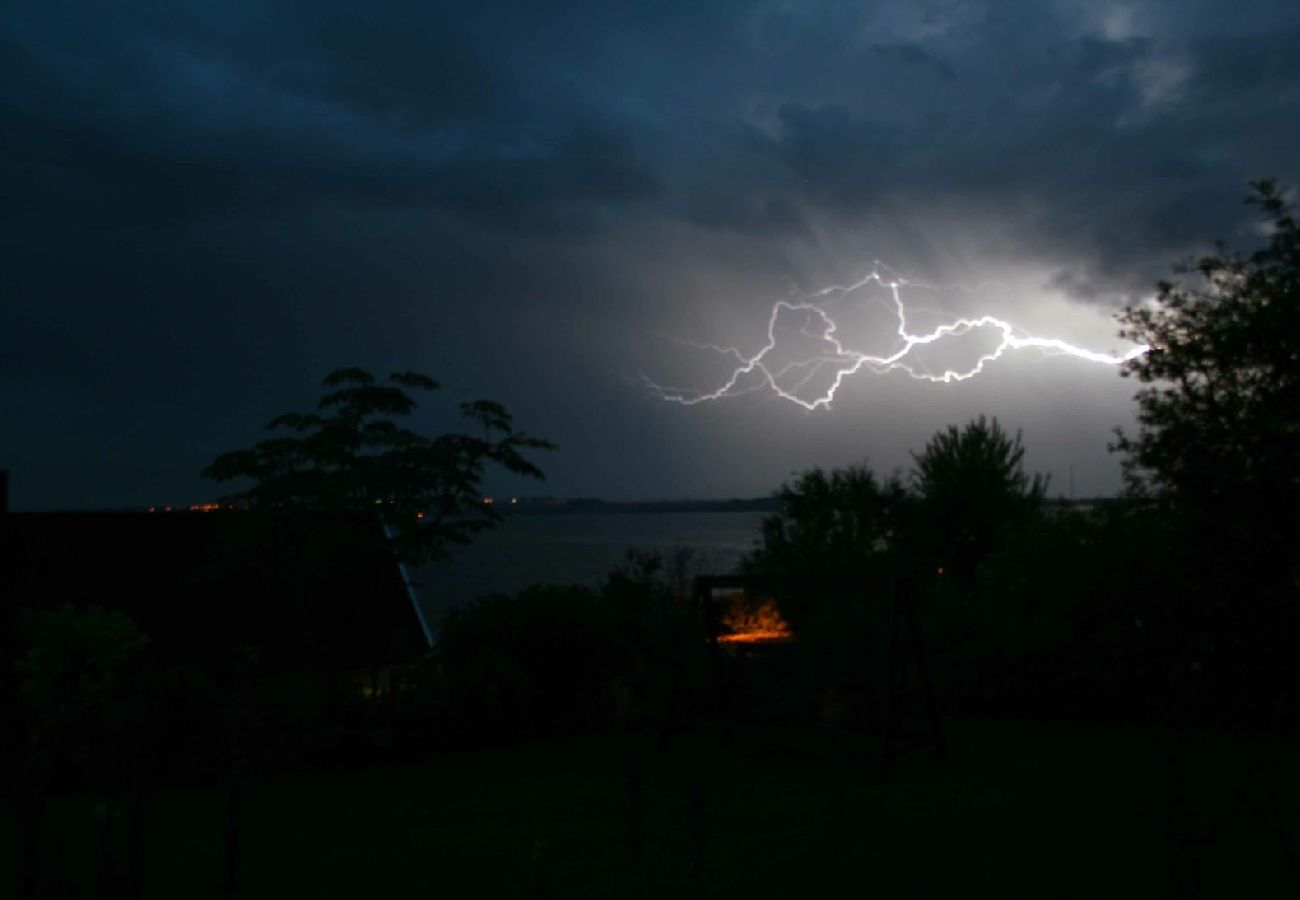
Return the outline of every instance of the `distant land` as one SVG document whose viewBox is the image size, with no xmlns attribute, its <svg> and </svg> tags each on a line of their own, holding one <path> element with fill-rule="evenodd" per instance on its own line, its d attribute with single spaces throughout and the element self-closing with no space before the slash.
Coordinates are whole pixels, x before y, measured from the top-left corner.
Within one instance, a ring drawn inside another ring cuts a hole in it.
<svg viewBox="0 0 1300 900">
<path fill-rule="evenodd" d="M 777 495 L 757 498 L 696 499 L 628 501 L 609 501 L 596 498 L 553 498 L 549 497 L 489 498 L 484 499 L 503 507 L 504 512 L 520 514 L 645 513 L 708 512 L 774 512 L 782 510 L 782 501 Z M 1127 502 L 1121 497 L 1100 497 L 1082 498 L 1044 498 L 1044 506 L 1051 508 L 1090 508 Z"/>
<path fill-rule="evenodd" d="M 503 511 L 515 514 L 652 513 L 689 512 L 773 512 L 782 508 L 779 498 L 769 496 L 758 498 L 652 500 L 638 501 L 609 501 L 590 497 L 568 498 L 491 498 L 496 505 L 503 507 Z"/>
<path fill-rule="evenodd" d="M 589 497 L 570 498 L 489 496 L 484 498 L 484 503 L 493 505 L 504 514 L 578 514 L 700 512 L 769 512 L 779 510 L 781 505 L 779 499 L 772 497 L 753 498 L 610 501 Z M 121 506 L 48 510 L 43 512 L 191 513 L 220 511 L 224 504 L 216 502 L 204 502 L 185 505 Z"/>
<path fill-rule="evenodd" d="M 615 514 L 657 513 L 762 512 L 776 512 L 782 508 L 781 499 L 775 496 L 752 498 L 644 500 L 638 501 L 612 501 L 591 497 L 558 498 L 550 497 L 502 497 L 484 497 L 484 503 L 493 505 L 508 515 Z M 220 510 L 222 505 L 213 501 L 185 506 L 105 507 L 94 509 L 76 509 L 46 510 L 46 512 L 146 512 L 152 513 L 209 512 Z M 1083 509 L 1130 502 L 1121 497 L 1045 498 L 1044 505 L 1050 508 L 1074 508 Z"/>
</svg>

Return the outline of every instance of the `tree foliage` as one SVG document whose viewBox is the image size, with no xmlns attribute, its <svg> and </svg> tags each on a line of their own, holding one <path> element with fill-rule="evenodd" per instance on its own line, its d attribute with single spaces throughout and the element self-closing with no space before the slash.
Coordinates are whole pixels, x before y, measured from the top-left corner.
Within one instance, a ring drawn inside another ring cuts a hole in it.
<svg viewBox="0 0 1300 900">
<path fill-rule="evenodd" d="M 1010 438 L 996 421 L 981 417 L 960 428 L 953 426 L 933 436 L 921 454 L 913 454 L 915 465 L 909 486 L 897 474 L 882 480 L 864 464 L 831 470 L 816 468 L 803 473 L 777 490 L 782 509 L 764 520 L 759 542 L 745 562 L 749 570 L 802 575 L 865 577 L 866 567 L 892 560 L 896 573 L 913 570 L 920 561 L 951 566 L 973 578 L 974 567 L 994 547 L 1003 530 L 1026 520 L 1040 506 L 1046 487 L 1045 478 L 1024 473 L 1021 437 Z"/>
<path fill-rule="evenodd" d="M 660 721 L 683 714 L 679 692 L 704 681 L 705 650 L 689 587 L 693 560 L 688 552 L 670 554 L 633 552 L 597 589 L 574 585 L 531 586 L 513 595 L 488 595 L 443 616 L 436 659 L 436 679 L 455 722 L 474 736 L 535 736 L 619 721 L 625 726 L 647 718 Z"/>
<path fill-rule="evenodd" d="M 1022 435 L 1018 432 L 1014 439 L 1009 437 L 995 418 L 990 421 L 981 416 L 961 428 L 954 425 L 934 435 L 920 454 L 914 453 L 913 482 L 921 497 L 932 503 L 947 505 L 952 508 L 971 511 L 994 508 L 1004 511 L 1040 502 L 1047 487 L 1046 479 L 1040 475 L 1029 476 L 1023 469 Z"/>
<path fill-rule="evenodd" d="M 817 467 L 782 485 L 777 494 L 783 508 L 763 521 L 760 541 L 746 563 L 754 571 L 847 576 L 861 576 L 864 564 L 882 555 L 896 535 L 908 499 L 905 487 L 896 475 L 882 481 L 864 464 L 828 471 Z"/>
<path fill-rule="evenodd" d="M 1124 372 L 1144 384 L 1137 394 L 1140 428 L 1135 435 L 1120 434 L 1115 447 L 1126 454 L 1131 484 L 1164 496 L 1187 512 L 1215 517 L 1263 517 L 1292 540 L 1299 538 L 1300 492 L 1300 226 L 1273 181 L 1255 181 L 1250 201 L 1260 207 L 1269 235 L 1267 246 L 1245 255 L 1219 244 L 1214 253 L 1178 268 L 1179 280 L 1161 281 L 1153 304 L 1128 307 L 1120 316 L 1122 337 L 1151 346 L 1150 352 L 1127 363 Z"/>
<path fill-rule="evenodd" d="M 511 417 L 501 404 L 483 400 L 461 404 L 460 412 L 480 433 L 445 433 L 427 437 L 399 423 L 418 407 L 412 391 L 433 392 L 439 385 L 426 375 L 400 371 L 381 381 L 360 368 L 342 368 L 327 375 L 316 413 L 287 413 L 272 420 L 266 427 L 277 434 L 249 448 L 219 455 L 202 474 L 219 482 L 246 480 L 252 485 L 224 499 L 248 508 L 340 513 L 378 518 L 388 528 L 402 557 L 413 562 L 445 557 L 450 547 L 498 524 L 501 514 L 483 501 L 481 482 L 488 465 L 540 480 L 543 472 L 529 459 L 529 451 L 553 449 L 553 445 L 515 430 Z"/>
<path fill-rule="evenodd" d="M 912 482 L 920 501 L 926 534 L 937 555 L 937 562 L 970 585 L 977 565 L 987 556 L 1004 530 L 1024 521 L 1039 509 L 1048 483 L 1041 475 L 1028 476 L 1023 467 L 1024 450 L 1020 433 L 1011 439 L 996 420 L 981 416 L 960 428 L 954 425 L 934 435 L 920 454 L 913 454 Z"/>
<path fill-rule="evenodd" d="M 1126 454 L 1126 471 L 1135 493 L 1150 496 L 1170 528 L 1162 593 L 1176 600 L 1182 624 L 1178 651 L 1186 665 L 1180 677 L 1204 683 L 1198 695 L 1228 715 L 1273 724 L 1295 721 L 1294 647 L 1300 636 L 1300 612 L 1295 601 L 1300 579 L 1300 225 L 1273 181 L 1255 181 L 1249 201 L 1260 208 L 1268 241 L 1248 254 L 1218 244 L 1213 253 L 1176 269 L 1177 278 L 1160 282 L 1154 302 L 1125 309 L 1120 316 L 1123 337 L 1149 345 L 1150 352 L 1128 363 L 1124 372 L 1142 382 L 1137 395 L 1139 427 L 1135 435 L 1120 433 L 1114 448 Z"/>
</svg>

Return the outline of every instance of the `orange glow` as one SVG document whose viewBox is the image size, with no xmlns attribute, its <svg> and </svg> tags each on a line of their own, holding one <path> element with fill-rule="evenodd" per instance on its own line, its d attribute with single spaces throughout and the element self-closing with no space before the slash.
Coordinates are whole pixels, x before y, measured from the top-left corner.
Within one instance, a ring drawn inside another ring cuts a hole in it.
<svg viewBox="0 0 1300 900">
<path fill-rule="evenodd" d="M 723 614 L 722 623 L 727 631 L 717 637 L 720 643 L 772 643 L 791 641 L 794 636 L 792 631 L 781 615 L 774 601 L 767 598 L 756 606 L 747 605 L 740 598 Z"/>
<path fill-rule="evenodd" d="M 483 503 L 489 505 L 495 502 L 494 498 L 486 495 L 483 499 Z"/>
<path fill-rule="evenodd" d="M 208 503 L 192 504 L 188 507 L 190 511 L 202 511 L 206 512 L 219 510 L 221 508 L 219 504 L 214 502 Z"/>
</svg>

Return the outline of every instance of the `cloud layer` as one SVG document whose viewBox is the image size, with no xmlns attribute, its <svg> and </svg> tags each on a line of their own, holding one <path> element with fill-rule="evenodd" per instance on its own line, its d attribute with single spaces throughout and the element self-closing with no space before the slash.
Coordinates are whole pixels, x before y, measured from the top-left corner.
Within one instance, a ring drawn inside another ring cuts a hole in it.
<svg viewBox="0 0 1300 900">
<path fill-rule="evenodd" d="M 754 404 L 699 412 L 655 406 L 628 377 L 647 367 L 666 377 L 699 364 L 653 335 L 664 331 L 726 342 L 760 339 L 765 309 L 787 292 L 860 277 L 876 258 L 931 278 L 978 282 L 1000 311 L 1114 338 L 1105 316 L 1214 238 L 1249 241 L 1254 220 L 1242 201 L 1248 179 L 1272 175 L 1294 182 L 1300 141 L 1300 10 L 1284 2 L 982 2 L 619 4 L 143 3 L 38 3 L 0 11 L 0 223 L 6 255 L 0 351 L 0 464 L 14 468 L 20 506 L 92 505 L 201 497 L 195 473 L 213 454 L 253 439 L 270 414 L 308 404 L 323 373 L 340 364 L 430 370 L 457 396 L 490 395 L 507 402 L 527 428 L 557 440 L 551 491 L 616 495 L 764 493 L 794 468 L 871 458 L 888 468 L 935 427 L 989 410 L 1025 427 L 1033 462 L 1058 472 L 1077 461 L 1083 489 L 1113 489 L 1116 469 L 1104 452 L 1107 429 L 1128 419 L 1130 386 L 1108 373 L 1011 368 L 980 386 L 942 394 L 881 380 L 831 415 L 809 417 Z M 737 440 L 753 448 L 740 460 L 727 451 Z"/>
</svg>

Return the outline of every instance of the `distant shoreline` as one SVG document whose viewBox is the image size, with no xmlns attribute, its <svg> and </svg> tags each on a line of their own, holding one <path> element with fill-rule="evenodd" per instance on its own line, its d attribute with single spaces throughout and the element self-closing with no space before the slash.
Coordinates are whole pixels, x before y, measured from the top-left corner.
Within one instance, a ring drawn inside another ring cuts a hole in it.
<svg viewBox="0 0 1300 900">
<path fill-rule="evenodd" d="M 610 513 L 625 514 L 637 513 L 778 512 L 783 508 L 781 498 L 774 497 L 738 498 L 715 500 L 606 501 L 595 498 L 551 499 L 519 499 L 517 503 L 506 502 L 502 511 L 512 515 L 600 514 Z M 1113 497 L 1071 498 L 1045 498 L 1044 504 L 1049 507 L 1066 507 L 1089 508 L 1126 503 L 1125 498 Z"/>
<path fill-rule="evenodd" d="M 773 513 L 783 509 L 780 497 L 773 497 L 694 500 L 609 501 L 596 498 L 495 498 L 493 502 L 498 510 L 507 516 L 524 515 L 613 514 L 749 512 Z M 10 514 L 20 515 L 41 514 L 150 513 L 191 513 L 217 511 L 215 502 L 187 507 L 113 507 L 82 509 L 14 510 Z M 1122 497 L 1094 497 L 1073 499 L 1059 497 L 1045 499 L 1044 504 L 1051 508 L 1093 508 L 1111 505 L 1122 505 L 1133 501 Z"/>
<path fill-rule="evenodd" d="M 764 512 L 775 512 L 781 508 L 781 501 L 773 496 L 763 498 L 707 500 L 606 501 L 594 498 L 576 498 L 564 500 L 521 500 L 517 504 L 503 505 L 503 511 L 511 515 L 604 514 L 608 513 L 625 514 L 645 513 Z"/>
</svg>

